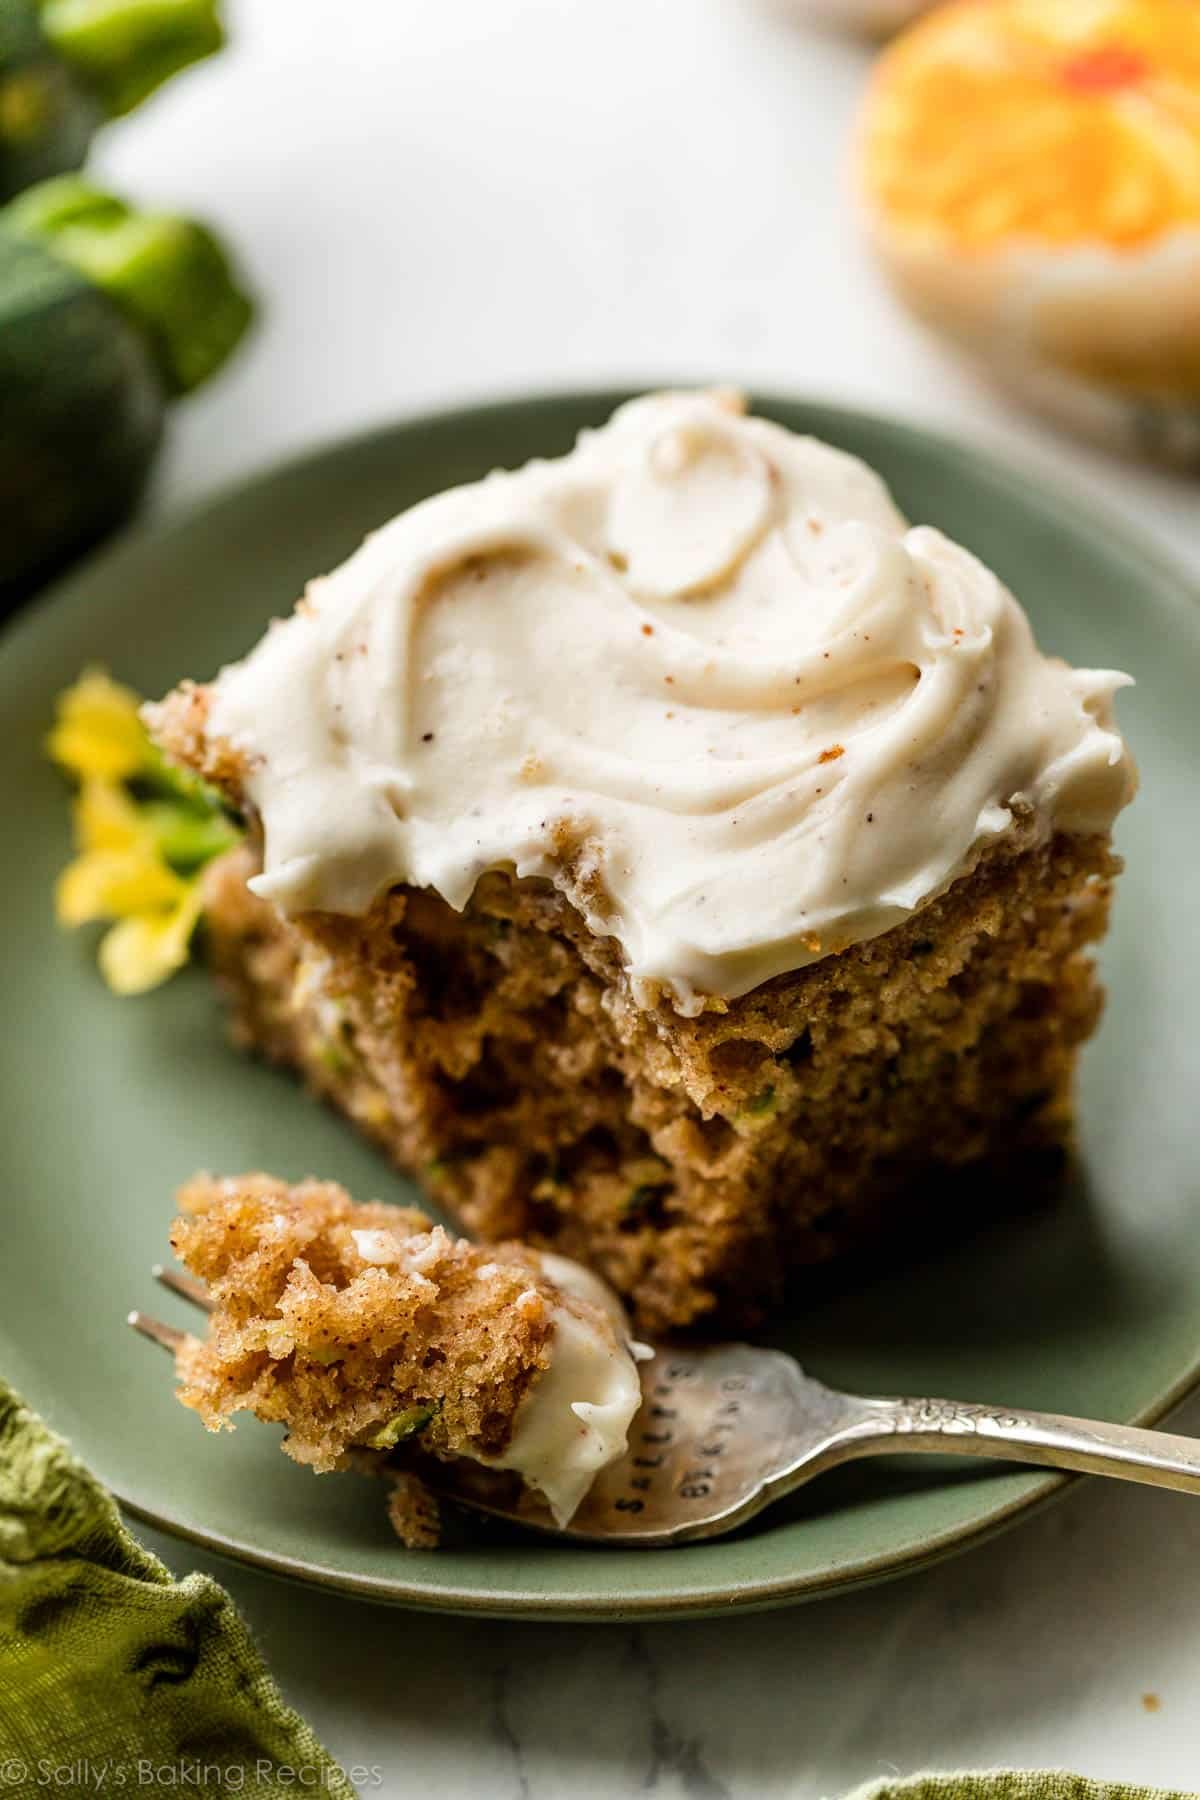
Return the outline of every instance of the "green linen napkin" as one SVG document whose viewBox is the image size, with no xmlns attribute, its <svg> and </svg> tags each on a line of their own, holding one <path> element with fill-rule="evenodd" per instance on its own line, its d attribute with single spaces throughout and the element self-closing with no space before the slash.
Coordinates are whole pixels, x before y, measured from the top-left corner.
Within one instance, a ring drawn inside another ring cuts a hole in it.
<svg viewBox="0 0 1200 1800">
<path fill-rule="evenodd" d="M 1089 1779 L 1061 1771 L 1035 1771 L 995 1770 L 974 1772 L 918 1775 L 899 1780 L 887 1779 L 870 1782 L 855 1790 L 846 1800 L 1200 1800 L 1197 1795 L 1144 1787 L 1136 1784 L 1112 1783 Z"/>
<path fill-rule="evenodd" d="M 195 1573 L 180 1582 L 123 1527 L 113 1500 L 53 1433 L 0 1381 L 0 1800 L 28 1800 L 48 1792 L 153 1791 L 161 1787 L 259 1798 L 312 1792 L 354 1800 L 355 1790 L 301 1718 L 283 1702 L 230 1598 L 211 1579 Z"/>
</svg>

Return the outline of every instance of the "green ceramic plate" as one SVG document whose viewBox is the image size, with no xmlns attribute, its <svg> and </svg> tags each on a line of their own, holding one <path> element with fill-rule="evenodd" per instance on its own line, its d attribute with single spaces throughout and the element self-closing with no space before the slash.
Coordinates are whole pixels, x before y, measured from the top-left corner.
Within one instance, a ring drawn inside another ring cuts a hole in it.
<svg viewBox="0 0 1200 1800">
<path fill-rule="evenodd" d="M 900 1573 L 989 1534 L 1061 1488 L 1063 1478 L 923 1459 L 873 1463 L 826 1478 L 731 1541 L 657 1552 L 587 1551 L 483 1533 L 439 1554 L 407 1554 L 393 1542 L 376 1485 L 352 1476 L 315 1479 L 280 1456 L 274 1431 L 251 1424 L 215 1440 L 175 1403 L 166 1359 L 125 1328 L 125 1310 L 139 1304 L 181 1321 L 183 1309 L 151 1284 L 178 1182 L 198 1167 L 336 1176 L 361 1196 L 409 1197 L 405 1183 L 333 1116 L 309 1103 L 285 1077 L 244 1061 L 225 1045 L 218 1010 L 201 970 L 140 1001 L 114 1001 L 99 984 L 89 941 L 59 935 L 50 918 L 51 883 L 69 848 L 63 788 L 39 753 L 55 692 L 94 659 L 151 695 L 243 652 L 311 575 L 339 561 L 368 529 L 427 493 L 535 455 L 566 451 L 580 427 L 602 421 L 620 396 L 603 394 L 503 404 L 425 419 L 332 447 L 267 475 L 98 559 L 12 627 L 0 645 L 3 884 L 0 1174 L 9 1218 L 0 1265 L 0 1367 L 136 1514 L 196 1542 L 268 1569 L 376 1598 L 429 1608 L 526 1616 L 612 1618 L 770 1606 Z M 1120 708 L 1143 768 L 1144 792 L 1120 828 L 1127 866 L 1106 959 L 1109 1018 L 1086 1058 L 1083 1092 L 1084 1178 L 1069 1201 L 826 1293 L 776 1337 L 824 1379 L 862 1391 L 930 1393 L 1126 1420 L 1155 1420 L 1200 1378 L 1200 1176 L 1195 1117 L 1200 1083 L 1196 693 L 1200 692 L 1200 608 L 1184 583 L 1093 513 L 962 446 L 887 420 L 820 406 L 762 399 L 762 410 L 861 454 L 884 473 L 909 516 L 938 523 L 996 567 L 1026 603 L 1044 645 L 1077 662 L 1129 669 L 1139 680 Z"/>
</svg>

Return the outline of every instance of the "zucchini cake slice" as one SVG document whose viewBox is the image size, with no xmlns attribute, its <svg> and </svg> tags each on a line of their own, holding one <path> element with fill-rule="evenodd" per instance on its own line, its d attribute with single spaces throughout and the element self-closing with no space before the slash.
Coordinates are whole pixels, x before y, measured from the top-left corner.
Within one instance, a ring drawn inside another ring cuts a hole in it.
<svg viewBox="0 0 1200 1800">
<path fill-rule="evenodd" d="M 207 914 L 213 958 L 243 1041 L 301 1070 L 482 1239 L 520 1237 L 589 1262 L 628 1300 L 646 1330 L 752 1321 L 774 1306 L 796 1269 L 909 1222 L 945 1177 L 1070 1144 L 1074 1063 L 1102 1008 L 1090 947 L 1104 933 L 1114 872 L 1110 825 L 1136 788 L 1132 762 L 1112 718 L 1119 673 L 1072 668 L 1041 653 L 1019 603 L 977 559 L 930 527 L 909 528 L 876 476 L 857 459 L 745 413 L 734 395 L 670 393 L 633 401 L 563 458 L 492 476 L 415 506 L 378 532 L 209 687 L 185 684 L 147 716 L 165 750 L 219 785 L 251 825 L 247 847 L 211 871 Z M 955 1188 L 960 1215 L 978 1207 L 983 1181 Z"/>
<path fill-rule="evenodd" d="M 452 1237 L 418 1210 L 377 1203 L 357 1204 L 334 1183 L 309 1180 L 293 1186 L 264 1173 L 220 1179 L 200 1174 L 182 1189 L 170 1244 L 187 1269 L 205 1284 L 214 1306 L 205 1338 L 186 1337 L 176 1356 L 180 1400 L 217 1431 L 242 1410 L 285 1427 L 284 1451 L 320 1473 L 366 1461 L 404 1475 L 392 1513 L 401 1534 L 420 1543 L 430 1508 L 404 1455 L 473 1461 L 514 1473 L 543 1496 L 559 1524 L 568 1522 L 599 1471 L 625 1452 L 627 1431 L 642 1396 L 622 1308 L 608 1289 L 586 1269 L 513 1243 L 482 1248 Z"/>
</svg>

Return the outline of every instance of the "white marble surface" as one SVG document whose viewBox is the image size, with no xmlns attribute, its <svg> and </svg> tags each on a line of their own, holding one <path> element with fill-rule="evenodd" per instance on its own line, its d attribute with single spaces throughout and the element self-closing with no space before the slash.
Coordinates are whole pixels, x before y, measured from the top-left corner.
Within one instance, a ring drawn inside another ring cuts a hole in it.
<svg viewBox="0 0 1200 1800">
<path fill-rule="evenodd" d="M 981 390 L 896 310 L 873 276 L 846 212 L 845 145 L 869 56 L 860 47 L 789 28 L 727 0 L 244 0 L 230 6 L 234 48 L 109 137 L 100 159 L 106 174 L 142 195 L 206 212 L 241 245 L 266 302 L 263 329 L 229 376 L 180 414 L 155 503 L 164 509 L 315 439 L 450 400 L 571 384 L 718 377 L 849 399 L 951 426 L 1096 495 L 1200 567 L 1196 487 L 1073 447 Z M 894 1585 L 778 1615 L 638 1628 L 521 1626 L 420 1618 L 294 1589 L 202 1559 L 235 1592 L 285 1689 L 344 1763 L 378 1767 L 363 1793 L 573 1800 L 649 1793 L 661 1800 L 832 1796 L 877 1773 L 1009 1762 L 1200 1786 L 1200 1505 L 1096 1482 L 994 1544 Z M 153 1538 L 177 1570 L 195 1565 L 192 1552 Z M 1200 1432 L 1195 1404 L 1180 1425 Z"/>
<path fill-rule="evenodd" d="M 379 1769 L 377 1793 L 409 1800 L 618 1800 L 646 1793 L 662 1800 L 830 1800 L 869 1778 L 933 1767 L 1063 1767 L 1098 1777 L 1193 1788 L 1200 1784 L 1200 1504 L 1181 1496 L 1094 1482 L 1004 1537 L 937 1567 L 885 1586 L 776 1614 L 629 1627 L 531 1625 L 420 1617 L 293 1588 L 184 1550 L 156 1534 L 143 1534 L 178 1572 L 200 1565 L 234 1592 L 288 1696 L 311 1719 L 336 1759 Z M 1178 1428 L 1200 1433 L 1200 1404 L 1179 1415 Z"/>
</svg>

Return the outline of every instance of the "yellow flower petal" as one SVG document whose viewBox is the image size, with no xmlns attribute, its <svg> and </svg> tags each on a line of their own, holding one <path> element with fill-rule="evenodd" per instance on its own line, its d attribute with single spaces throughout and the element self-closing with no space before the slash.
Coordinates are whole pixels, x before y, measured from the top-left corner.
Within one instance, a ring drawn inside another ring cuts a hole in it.
<svg viewBox="0 0 1200 1800">
<path fill-rule="evenodd" d="M 56 722 L 47 739 L 47 752 L 58 764 L 82 777 L 97 776 L 118 779 L 135 774 L 145 766 L 149 755 L 147 735 L 139 717 L 137 696 L 99 669 L 89 669 L 59 697 Z"/>
<path fill-rule="evenodd" d="M 189 886 L 147 848 L 127 851 L 92 850 L 83 854 L 65 868 L 57 881 L 55 896 L 56 915 L 62 926 L 75 927 L 92 920 L 159 911 L 179 905 Z"/>
<path fill-rule="evenodd" d="M 144 992 L 162 983 L 188 960 L 190 940 L 202 909 L 202 899 L 197 882 L 178 906 L 166 913 L 140 914 L 123 920 L 106 933 L 99 947 L 98 960 L 101 971 L 110 988 L 120 996 Z"/>
<path fill-rule="evenodd" d="M 138 846 L 152 842 L 152 836 L 137 807 L 123 787 L 111 779 L 93 776 L 85 780 L 72 808 L 76 842 L 81 851 L 112 850 L 131 850 Z"/>
</svg>

